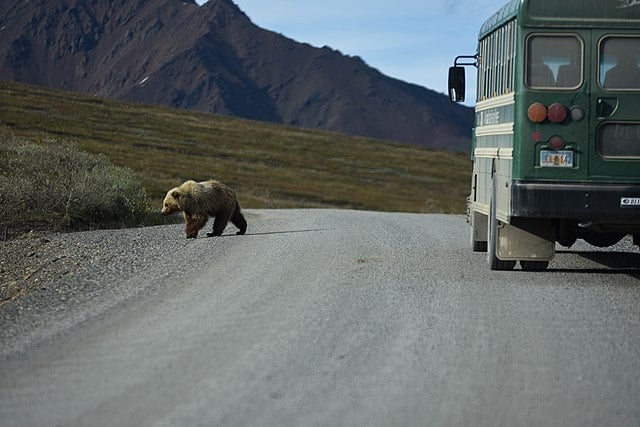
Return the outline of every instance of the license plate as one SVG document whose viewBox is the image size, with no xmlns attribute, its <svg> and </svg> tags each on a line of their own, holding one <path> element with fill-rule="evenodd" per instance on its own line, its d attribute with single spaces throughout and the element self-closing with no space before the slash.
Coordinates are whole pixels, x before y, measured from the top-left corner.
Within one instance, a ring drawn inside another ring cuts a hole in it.
<svg viewBox="0 0 640 427">
<path fill-rule="evenodd" d="M 640 197 L 622 197 L 620 202 L 620 206 L 623 207 L 640 207 Z"/>
<path fill-rule="evenodd" d="M 540 167 L 561 167 L 569 168 L 573 167 L 574 160 L 573 157 L 573 151 L 567 150 L 541 150 L 540 155 Z"/>
</svg>

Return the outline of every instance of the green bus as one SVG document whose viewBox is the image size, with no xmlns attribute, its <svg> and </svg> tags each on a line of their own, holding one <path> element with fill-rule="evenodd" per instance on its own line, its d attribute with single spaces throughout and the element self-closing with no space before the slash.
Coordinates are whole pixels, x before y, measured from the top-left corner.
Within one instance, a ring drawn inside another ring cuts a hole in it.
<svg viewBox="0 0 640 427">
<path fill-rule="evenodd" d="M 494 270 L 512 270 L 519 261 L 523 270 L 545 270 L 555 254 L 556 242 L 569 248 L 578 238 L 600 247 L 611 246 L 630 234 L 635 245 L 640 244 L 640 0 L 567 0 L 560 2 L 541 0 L 512 0 L 488 19 L 480 29 L 476 55 L 457 57 L 449 72 L 449 96 L 454 103 L 464 101 L 466 64 L 477 66 L 476 120 L 472 140 L 473 169 L 469 205 L 472 247 L 474 251 L 487 251 L 490 268 Z"/>
</svg>

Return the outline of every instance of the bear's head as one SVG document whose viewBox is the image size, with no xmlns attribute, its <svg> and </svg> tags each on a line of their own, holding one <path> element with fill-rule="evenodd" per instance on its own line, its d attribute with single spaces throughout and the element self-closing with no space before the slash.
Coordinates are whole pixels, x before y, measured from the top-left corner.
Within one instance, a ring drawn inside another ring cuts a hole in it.
<svg viewBox="0 0 640 427">
<path fill-rule="evenodd" d="M 183 210 L 183 207 L 181 203 L 181 200 L 183 197 L 178 188 L 173 189 L 168 191 L 163 202 L 163 206 L 161 212 L 162 215 L 169 215 Z"/>
</svg>

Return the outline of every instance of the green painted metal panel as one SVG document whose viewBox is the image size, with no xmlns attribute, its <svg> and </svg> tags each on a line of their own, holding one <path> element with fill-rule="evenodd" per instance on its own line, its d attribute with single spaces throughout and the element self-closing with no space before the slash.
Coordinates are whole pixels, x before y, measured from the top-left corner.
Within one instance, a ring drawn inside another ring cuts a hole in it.
<svg viewBox="0 0 640 427">
<path fill-rule="evenodd" d="M 479 39 L 481 39 L 508 21 L 517 17 L 520 25 L 526 27 L 542 27 L 573 28 L 577 27 L 590 28 L 638 28 L 640 24 L 640 0 L 564 0 L 560 1 L 538 0 L 511 0 L 489 18 L 482 26 L 479 33 Z"/>
</svg>

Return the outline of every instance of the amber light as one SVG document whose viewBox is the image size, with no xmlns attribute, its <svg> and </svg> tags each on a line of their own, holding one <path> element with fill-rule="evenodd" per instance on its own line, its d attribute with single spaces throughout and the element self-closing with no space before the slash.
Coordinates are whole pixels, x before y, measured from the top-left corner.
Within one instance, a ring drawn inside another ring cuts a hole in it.
<svg viewBox="0 0 640 427">
<path fill-rule="evenodd" d="M 547 109 L 543 104 L 539 102 L 534 102 L 536 103 L 531 104 L 528 110 L 528 117 L 532 122 L 537 123 L 542 123 L 547 117 Z"/>
<path fill-rule="evenodd" d="M 550 105 L 548 109 L 548 117 L 551 122 L 556 124 L 561 123 L 566 119 L 567 115 L 567 108 L 563 105 L 559 103 L 555 103 Z"/>
</svg>

